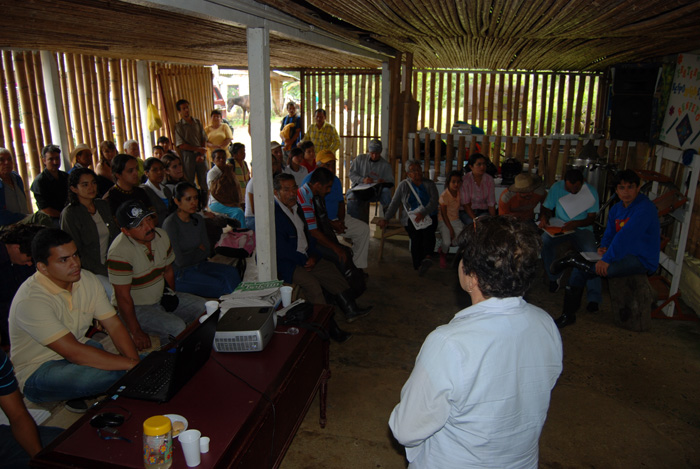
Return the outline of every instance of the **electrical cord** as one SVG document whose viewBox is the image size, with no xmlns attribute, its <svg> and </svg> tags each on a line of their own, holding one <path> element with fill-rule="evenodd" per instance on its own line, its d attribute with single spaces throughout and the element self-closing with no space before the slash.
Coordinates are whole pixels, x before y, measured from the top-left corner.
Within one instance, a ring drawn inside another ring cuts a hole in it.
<svg viewBox="0 0 700 469">
<path fill-rule="evenodd" d="M 272 399 L 265 393 L 252 385 L 222 364 L 213 354 L 209 357 L 219 365 L 222 369 L 260 395 L 272 406 L 272 429 L 271 444 L 269 456 L 269 467 L 272 468 L 274 464 L 274 457 L 273 459 L 274 451 L 276 421 L 276 408 Z"/>
</svg>

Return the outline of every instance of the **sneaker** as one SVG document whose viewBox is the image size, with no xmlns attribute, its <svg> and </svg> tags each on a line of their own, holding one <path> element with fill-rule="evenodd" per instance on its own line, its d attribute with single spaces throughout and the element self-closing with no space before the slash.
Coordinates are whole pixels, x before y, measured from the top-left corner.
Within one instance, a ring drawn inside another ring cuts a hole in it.
<svg viewBox="0 0 700 469">
<path fill-rule="evenodd" d="M 561 277 L 554 281 L 550 281 L 549 284 L 549 292 L 551 293 L 555 293 L 560 289 L 561 281 Z"/>
<path fill-rule="evenodd" d="M 71 412 L 81 414 L 86 413 L 88 408 L 87 404 L 84 400 L 80 399 L 72 399 L 65 402 L 65 409 Z"/>
<path fill-rule="evenodd" d="M 421 263 L 418 273 L 419 277 L 422 277 L 432 265 L 433 261 L 431 259 L 425 258 Z"/>
<path fill-rule="evenodd" d="M 587 308 L 586 308 L 588 312 L 595 312 L 599 311 L 599 303 L 591 301 L 587 304 Z"/>
</svg>

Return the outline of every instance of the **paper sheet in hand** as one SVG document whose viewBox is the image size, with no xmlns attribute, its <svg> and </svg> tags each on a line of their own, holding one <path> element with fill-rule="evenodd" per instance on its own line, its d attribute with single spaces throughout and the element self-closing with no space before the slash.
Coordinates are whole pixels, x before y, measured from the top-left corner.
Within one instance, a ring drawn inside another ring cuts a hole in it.
<svg viewBox="0 0 700 469">
<path fill-rule="evenodd" d="M 590 262 L 596 262 L 602 259 L 602 256 L 596 251 L 589 251 L 587 252 L 580 252 L 580 253 L 584 259 Z"/>
<path fill-rule="evenodd" d="M 595 198 L 588 187 L 588 185 L 584 183 L 580 191 L 576 194 L 569 194 L 559 199 L 560 204 L 570 219 L 573 219 L 580 214 L 586 211 L 595 204 Z"/>
<path fill-rule="evenodd" d="M 364 190 L 369 189 L 375 186 L 380 183 L 372 183 L 364 184 L 366 183 L 361 183 L 351 188 L 350 191 L 360 191 Z"/>
</svg>

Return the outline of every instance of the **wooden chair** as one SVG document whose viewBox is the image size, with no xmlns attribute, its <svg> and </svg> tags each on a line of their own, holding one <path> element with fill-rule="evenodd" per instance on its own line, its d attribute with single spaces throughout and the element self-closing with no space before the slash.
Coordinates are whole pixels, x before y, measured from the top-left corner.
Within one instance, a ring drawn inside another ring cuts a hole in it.
<svg viewBox="0 0 700 469">
<path fill-rule="evenodd" d="M 379 257 L 378 258 L 380 262 L 383 256 L 383 252 L 384 244 L 386 239 L 395 236 L 403 235 L 407 236 L 408 234 L 403 226 L 398 219 L 392 219 L 388 221 L 386 227 L 382 229 L 382 233 L 380 243 Z M 378 217 L 374 217 L 372 220 L 372 224 L 377 224 L 377 222 L 382 219 Z"/>
</svg>

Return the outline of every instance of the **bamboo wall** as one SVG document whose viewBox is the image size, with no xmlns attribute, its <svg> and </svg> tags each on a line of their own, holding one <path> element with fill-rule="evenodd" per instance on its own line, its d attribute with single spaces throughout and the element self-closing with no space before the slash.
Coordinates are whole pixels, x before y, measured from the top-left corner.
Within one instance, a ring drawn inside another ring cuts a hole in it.
<svg viewBox="0 0 700 469">
<path fill-rule="evenodd" d="M 359 154 L 365 153 L 369 140 L 380 137 L 381 75 L 380 70 L 325 70 L 321 71 L 301 70 L 301 107 L 305 130 L 313 123 L 315 109 L 323 108 L 327 112 L 327 122 L 335 126 L 341 140 L 341 147 L 338 158 L 339 177 L 343 180 L 349 168 L 349 163 Z"/>
<path fill-rule="evenodd" d="M 66 157 L 77 144 L 86 143 L 93 149 L 93 158 L 95 165 L 99 157 L 99 144 L 105 140 L 113 141 L 122 152 L 125 140 L 134 139 L 141 143 L 142 156 L 151 153 L 145 151 L 144 144 L 151 145 L 144 132 L 139 99 L 136 61 L 74 54 L 54 53 L 53 57 L 57 62 L 62 108 L 58 110 L 66 126 L 68 138 L 62 151 Z M 35 52 L 3 50 L 0 77 L 0 145 L 10 149 L 15 158 L 15 167 L 24 181 L 28 201 L 32 201 L 28 188 L 33 180 L 42 170 L 40 155 L 41 149 L 52 141 L 40 53 Z M 213 105 L 212 75 L 209 67 L 173 65 L 149 63 L 149 88 L 165 125 L 154 135 L 166 135 L 173 139 L 173 127 L 179 117 L 175 109 L 175 102 L 182 97 L 190 101 L 192 114 L 206 125 Z M 17 137 L 24 134 L 24 143 Z"/>
</svg>

